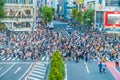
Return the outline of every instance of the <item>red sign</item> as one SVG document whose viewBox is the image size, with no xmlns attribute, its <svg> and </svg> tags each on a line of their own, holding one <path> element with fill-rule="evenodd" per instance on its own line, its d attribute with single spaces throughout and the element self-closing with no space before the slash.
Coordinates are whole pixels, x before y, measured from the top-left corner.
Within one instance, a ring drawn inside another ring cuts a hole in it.
<svg viewBox="0 0 120 80">
<path fill-rule="evenodd" d="M 115 27 L 120 27 L 120 12 L 105 12 L 105 20 L 104 18 L 105 26 L 106 28 Z"/>
<path fill-rule="evenodd" d="M 84 13 L 86 10 L 86 6 L 84 6 Z"/>
</svg>

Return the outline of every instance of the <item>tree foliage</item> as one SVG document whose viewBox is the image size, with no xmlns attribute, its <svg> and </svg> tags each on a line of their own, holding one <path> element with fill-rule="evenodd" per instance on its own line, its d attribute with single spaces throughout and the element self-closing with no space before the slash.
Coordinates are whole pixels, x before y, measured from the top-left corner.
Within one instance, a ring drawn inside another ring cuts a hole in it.
<svg viewBox="0 0 120 80">
<path fill-rule="evenodd" d="M 61 53 L 59 51 L 55 51 L 52 58 L 51 64 L 50 71 L 49 75 L 48 80 L 64 80 L 65 75 L 65 71 L 64 64 Z"/>
<path fill-rule="evenodd" d="M 42 16 L 45 23 L 47 26 L 47 23 L 51 22 L 53 18 L 53 14 L 52 9 L 51 7 L 45 6 L 42 11 Z"/>
<path fill-rule="evenodd" d="M 1 22 L 2 18 L 5 18 L 6 13 L 5 12 L 4 8 L 5 0 L 0 0 L 0 30 L 4 30 L 5 28 Z"/>
<path fill-rule="evenodd" d="M 83 20 L 84 24 L 89 25 L 87 26 L 91 26 L 91 25 L 94 21 L 94 11 L 91 7 L 90 9 L 86 9 L 88 10 L 83 14 Z"/>
<path fill-rule="evenodd" d="M 83 4 L 84 2 L 84 0 L 77 0 L 77 2 L 76 0 L 77 4 Z"/>
<path fill-rule="evenodd" d="M 72 17 L 75 18 L 76 18 L 76 14 L 77 10 L 78 9 L 74 8 L 72 10 Z"/>
<path fill-rule="evenodd" d="M 80 10 L 79 9 L 76 13 L 76 19 L 80 24 L 82 21 L 82 11 Z"/>
<path fill-rule="evenodd" d="M 52 7 L 52 10 L 54 16 L 55 14 L 55 8 Z"/>
</svg>

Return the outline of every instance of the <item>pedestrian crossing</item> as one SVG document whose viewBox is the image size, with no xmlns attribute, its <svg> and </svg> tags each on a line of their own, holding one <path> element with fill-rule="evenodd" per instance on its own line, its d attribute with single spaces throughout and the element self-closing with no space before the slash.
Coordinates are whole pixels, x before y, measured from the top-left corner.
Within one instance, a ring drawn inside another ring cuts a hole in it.
<svg viewBox="0 0 120 80">
<path fill-rule="evenodd" d="M 0 61 L 18 61 L 23 60 L 23 59 L 21 59 L 17 57 L 7 56 L 8 57 L 3 56 L 1 58 L 0 56 Z M 38 60 L 43 61 L 49 61 L 50 59 L 50 57 L 48 56 L 43 56 Z M 28 61 L 32 60 L 30 57 L 29 59 L 25 59 L 24 60 Z M 34 58 L 34 60 L 35 60 L 35 59 Z"/>
<path fill-rule="evenodd" d="M 21 60 L 31 61 L 32 59 L 31 58 L 25 59 L 21 59 L 16 56 L 17 57 L 13 57 L 9 55 L 6 57 L 4 56 L 0 57 L 0 61 L 23 61 Z M 42 55 L 40 59 L 37 60 L 44 61 L 50 61 L 50 57 L 47 55 L 43 56 Z M 93 57 L 91 61 L 101 61 L 101 59 L 97 56 L 95 57 Z M 106 60 L 109 61 L 110 61 L 110 59 L 107 55 L 106 57 Z M 38 59 L 33 59 L 36 60 Z M 119 57 L 119 59 L 120 59 L 120 58 Z"/>
<path fill-rule="evenodd" d="M 47 70 L 48 63 L 42 63 L 38 62 L 31 71 L 25 78 L 25 80 L 45 80 L 45 78 Z"/>
</svg>

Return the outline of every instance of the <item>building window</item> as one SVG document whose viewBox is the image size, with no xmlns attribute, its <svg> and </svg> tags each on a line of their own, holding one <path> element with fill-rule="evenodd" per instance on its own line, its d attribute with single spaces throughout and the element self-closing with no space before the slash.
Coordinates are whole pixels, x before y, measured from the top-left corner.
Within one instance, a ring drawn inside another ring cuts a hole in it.
<svg viewBox="0 0 120 80">
<path fill-rule="evenodd" d="M 33 4 L 33 0 L 29 0 L 29 4 Z"/>
<path fill-rule="evenodd" d="M 120 0 L 106 0 L 106 6 L 119 6 L 119 4 Z"/>
</svg>

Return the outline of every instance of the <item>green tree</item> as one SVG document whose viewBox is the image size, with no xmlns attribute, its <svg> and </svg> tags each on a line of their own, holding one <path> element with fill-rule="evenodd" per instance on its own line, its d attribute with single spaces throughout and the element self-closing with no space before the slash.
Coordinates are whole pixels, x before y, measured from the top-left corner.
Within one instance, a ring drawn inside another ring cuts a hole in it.
<svg viewBox="0 0 120 80">
<path fill-rule="evenodd" d="M 80 23 L 82 22 L 82 11 L 80 10 L 79 9 L 76 13 L 75 18 L 76 16 L 76 20 Z"/>
<path fill-rule="evenodd" d="M 55 14 L 55 8 L 52 7 L 52 10 L 54 16 Z"/>
<path fill-rule="evenodd" d="M 5 18 L 5 13 L 6 15 L 4 8 L 5 0 L 0 0 L 0 30 L 4 30 L 5 29 L 2 23 L 1 22 L 2 19 Z"/>
<path fill-rule="evenodd" d="M 89 25 L 87 26 L 91 26 L 94 21 L 94 11 L 91 7 L 89 10 L 88 8 L 86 12 L 84 12 L 83 16 L 83 20 L 84 24 Z"/>
<path fill-rule="evenodd" d="M 45 6 L 42 11 L 42 16 L 46 26 L 47 26 L 48 23 L 52 21 L 53 17 L 53 15 L 52 8 L 47 6 Z"/>
<path fill-rule="evenodd" d="M 76 0 L 77 4 L 83 4 L 84 2 L 84 0 L 77 0 L 77 2 Z"/>
<path fill-rule="evenodd" d="M 64 80 L 65 74 L 65 68 L 64 64 L 61 53 L 59 51 L 55 51 L 52 58 L 51 62 L 50 71 L 49 75 L 48 80 Z"/>
<path fill-rule="evenodd" d="M 77 8 L 76 10 L 76 8 L 72 8 L 72 16 L 75 20 L 76 17 Z"/>
</svg>

